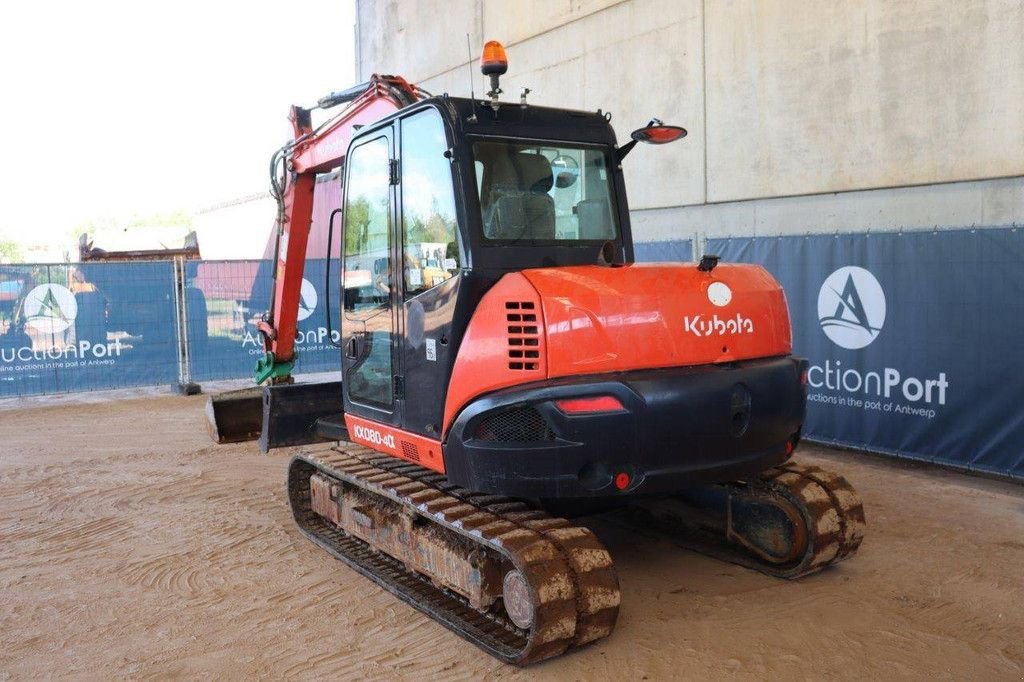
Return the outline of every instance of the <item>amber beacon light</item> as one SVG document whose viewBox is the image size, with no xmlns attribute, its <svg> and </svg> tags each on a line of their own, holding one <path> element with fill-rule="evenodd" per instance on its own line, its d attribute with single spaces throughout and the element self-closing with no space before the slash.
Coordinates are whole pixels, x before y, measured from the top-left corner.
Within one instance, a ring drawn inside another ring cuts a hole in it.
<svg viewBox="0 0 1024 682">
<path fill-rule="evenodd" d="M 491 40 L 485 43 L 480 61 L 481 71 L 485 76 L 489 76 L 491 90 L 487 93 L 491 100 L 491 106 L 497 112 L 498 99 L 502 91 L 499 85 L 499 77 L 506 73 L 508 68 L 508 61 L 504 48 L 500 42 Z"/>
<path fill-rule="evenodd" d="M 506 73 L 508 68 L 508 61 L 504 48 L 500 42 L 492 40 L 487 42 L 484 46 L 480 62 L 483 75 L 492 76 L 499 76 Z"/>
</svg>

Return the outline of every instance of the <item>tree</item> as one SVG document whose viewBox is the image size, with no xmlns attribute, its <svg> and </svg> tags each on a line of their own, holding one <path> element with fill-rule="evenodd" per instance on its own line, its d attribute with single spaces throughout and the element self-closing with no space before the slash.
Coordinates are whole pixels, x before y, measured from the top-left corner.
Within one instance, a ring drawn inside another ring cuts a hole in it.
<svg viewBox="0 0 1024 682">
<path fill-rule="evenodd" d="M 346 212 L 345 243 L 344 254 L 356 254 L 363 251 L 371 219 L 370 215 L 371 211 L 369 201 L 362 195 L 349 202 Z"/>
<path fill-rule="evenodd" d="M 0 263 L 18 263 L 23 262 L 23 258 L 20 245 L 16 241 L 5 239 L 0 239 Z"/>
<path fill-rule="evenodd" d="M 136 214 L 129 216 L 95 218 L 83 221 L 73 227 L 66 233 L 76 241 L 80 235 L 84 233 L 93 236 L 100 232 L 114 231 L 133 232 L 156 228 L 181 228 L 182 234 L 193 229 L 193 219 L 190 214 L 182 210 L 167 212 L 158 212 L 146 215 Z"/>
</svg>

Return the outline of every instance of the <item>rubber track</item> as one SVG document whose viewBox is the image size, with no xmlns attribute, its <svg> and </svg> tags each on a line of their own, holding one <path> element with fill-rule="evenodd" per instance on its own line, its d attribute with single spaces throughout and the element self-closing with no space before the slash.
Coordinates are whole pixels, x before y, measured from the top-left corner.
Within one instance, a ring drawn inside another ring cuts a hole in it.
<svg viewBox="0 0 1024 682">
<path fill-rule="evenodd" d="M 860 547 L 866 531 L 866 520 L 862 501 L 850 483 L 842 476 L 816 466 L 791 461 L 764 472 L 759 478 L 775 491 L 780 486 L 789 494 L 798 498 L 809 512 L 813 530 L 811 541 L 812 546 L 801 564 L 793 569 L 797 574 L 789 577 L 800 577 L 823 569 L 853 556 Z"/>
<path fill-rule="evenodd" d="M 757 479 L 745 483 L 725 484 L 746 496 L 783 498 L 801 511 L 808 533 L 808 544 L 805 553 L 794 562 L 780 565 L 763 562 L 735 544 L 716 541 L 709 542 L 706 534 L 684 534 L 675 538 L 679 544 L 716 558 L 745 566 L 775 577 L 795 579 L 817 572 L 854 555 L 862 542 L 866 526 L 863 505 L 854 488 L 840 475 L 820 468 L 791 461 L 762 472 Z"/>
<path fill-rule="evenodd" d="M 620 598 L 616 573 L 608 552 L 588 529 L 579 527 L 515 499 L 475 493 L 453 486 L 442 475 L 356 445 L 346 444 L 328 452 L 295 456 L 289 468 L 288 493 L 293 515 L 301 531 L 315 543 L 385 589 L 503 661 L 523 665 L 559 655 L 565 651 L 610 634 L 615 625 Z M 525 575 L 534 595 L 535 621 L 530 631 L 519 630 L 502 612 L 481 613 L 469 606 L 462 597 L 437 587 L 427 578 L 406 568 L 403 563 L 349 535 L 312 511 L 308 481 L 314 470 L 410 508 L 420 516 L 460 536 L 499 553 Z"/>
</svg>

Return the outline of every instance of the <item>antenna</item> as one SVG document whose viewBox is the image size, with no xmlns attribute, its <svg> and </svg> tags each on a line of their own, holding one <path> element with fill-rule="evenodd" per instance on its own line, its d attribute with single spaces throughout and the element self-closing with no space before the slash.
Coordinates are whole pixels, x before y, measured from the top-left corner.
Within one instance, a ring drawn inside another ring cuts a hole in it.
<svg viewBox="0 0 1024 682">
<path fill-rule="evenodd" d="M 470 70 L 470 82 L 471 98 L 472 114 L 469 121 L 475 123 L 477 119 L 475 111 L 475 98 L 473 82 L 474 77 L 473 74 L 473 58 L 469 33 L 467 31 L 466 36 L 467 43 L 468 67 Z"/>
</svg>

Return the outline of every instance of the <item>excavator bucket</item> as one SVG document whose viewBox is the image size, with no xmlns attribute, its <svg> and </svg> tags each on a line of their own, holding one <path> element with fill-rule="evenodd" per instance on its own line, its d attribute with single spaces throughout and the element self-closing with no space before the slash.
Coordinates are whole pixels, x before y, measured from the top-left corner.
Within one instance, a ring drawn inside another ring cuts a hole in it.
<svg viewBox="0 0 1024 682">
<path fill-rule="evenodd" d="M 301 383 L 249 388 L 225 392 L 209 398 L 207 405 L 208 426 L 211 436 L 216 443 L 227 443 L 259 440 L 261 451 L 266 452 L 271 449 L 344 438 L 342 388 L 339 382 Z"/>
<path fill-rule="evenodd" d="M 262 411 L 264 387 L 258 386 L 243 389 L 223 392 L 219 394 L 210 396 L 207 402 L 206 411 L 210 436 L 217 443 L 229 443 L 249 441 L 259 439 L 262 429 Z"/>
</svg>

